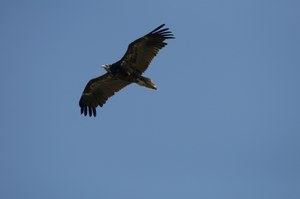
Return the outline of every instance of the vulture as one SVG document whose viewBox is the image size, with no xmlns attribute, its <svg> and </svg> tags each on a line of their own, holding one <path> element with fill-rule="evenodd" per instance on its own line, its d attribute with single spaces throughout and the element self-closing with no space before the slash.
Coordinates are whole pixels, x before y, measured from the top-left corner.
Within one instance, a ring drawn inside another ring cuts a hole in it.
<svg viewBox="0 0 300 199">
<path fill-rule="evenodd" d="M 84 89 L 79 102 L 79 105 L 81 109 L 81 114 L 92 116 L 96 117 L 96 107 L 98 106 L 102 107 L 111 96 L 131 83 L 135 83 L 139 85 L 150 89 L 157 90 L 156 85 L 151 80 L 151 79 L 142 75 L 145 72 L 152 60 L 158 53 L 158 51 L 168 44 L 164 41 L 167 39 L 173 39 L 175 38 L 169 28 L 164 28 L 165 24 L 163 24 L 152 31 L 129 44 L 126 52 L 120 60 L 112 64 L 101 65 L 107 71 L 104 75 L 94 78 L 89 81 Z"/>
</svg>

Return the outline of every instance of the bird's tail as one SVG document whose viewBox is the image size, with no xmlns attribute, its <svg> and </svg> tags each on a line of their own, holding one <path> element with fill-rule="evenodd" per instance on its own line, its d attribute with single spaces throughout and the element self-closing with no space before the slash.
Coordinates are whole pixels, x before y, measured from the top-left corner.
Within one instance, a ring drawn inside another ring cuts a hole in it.
<svg viewBox="0 0 300 199">
<path fill-rule="evenodd" d="M 139 84 L 141 86 L 155 90 L 157 90 L 157 89 L 156 85 L 152 82 L 150 78 L 142 76 L 140 76 L 137 80 L 137 84 Z"/>
</svg>

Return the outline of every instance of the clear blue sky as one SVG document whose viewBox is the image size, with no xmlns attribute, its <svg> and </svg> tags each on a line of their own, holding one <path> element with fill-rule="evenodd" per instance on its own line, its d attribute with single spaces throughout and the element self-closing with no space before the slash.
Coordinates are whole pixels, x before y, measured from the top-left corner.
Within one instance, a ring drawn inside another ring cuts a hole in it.
<svg viewBox="0 0 300 199">
<path fill-rule="evenodd" d="M 1 91 L 0 106 L 0 199 L 79 199 L 83 198 L 128 199 L 201 199 L 278 199 L 300 199 L 300 21 L 300 2 L 295 0 L 215 0 L 175 1 L 171 0 L 133 1 L 97 0 L 85 1 L 15 1 L 1 0 L 0 5 L 0 87 Z M 81 116 L 78 102 L 83 89 L 89 79 L 104 74 L 101 65 L 115 62 L 122 57 L 129 43 L 165 22 L 176 36 L 157 56 L 145 74 L 153 80 L 160 89 L 156 92 L 133 84 L 120 92 L 108 101 L 103 108 L 98 108 L 98 117 L 92 118 Z"/>
</svg>

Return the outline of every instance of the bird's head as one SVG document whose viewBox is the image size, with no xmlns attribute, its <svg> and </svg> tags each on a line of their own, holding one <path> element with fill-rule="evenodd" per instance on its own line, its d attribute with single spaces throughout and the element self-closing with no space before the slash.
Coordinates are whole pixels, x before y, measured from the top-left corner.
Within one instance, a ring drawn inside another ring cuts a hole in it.
<svg viewBox="0 0 300 199">
<path fill-rule="evenodd" d="M 110 66 L 109 64 L 102 65 L 102 67 L 109 73 L 111 73 Z"/>
</svg>

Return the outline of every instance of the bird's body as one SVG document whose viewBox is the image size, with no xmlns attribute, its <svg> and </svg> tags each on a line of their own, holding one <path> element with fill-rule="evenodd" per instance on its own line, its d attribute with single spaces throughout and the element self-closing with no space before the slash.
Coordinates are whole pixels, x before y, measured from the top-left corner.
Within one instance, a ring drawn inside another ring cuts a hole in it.
<svg viewBox="0 0 300 199">
<path fill-rule="evenodd" d="M 163 24 L 146 35 L 136 40 L 129 45 L 124 57 L 115 63 L 111 64 L 107 64 L 102 67 L 107 71 L 107 73 L 99 77 L 93 79 L 89 81 L 84 90 L 80 99 L 79 104 L 81 108 L 81 113 L 85 115 L 89 114 L 89 116 L 96 115 L 96 108 L 98 105 L 102 107 L 105 103 L 109 97 L 113 96 L 115 93 L 128 85 L 132 83 L 136 83 L 142 86 L 152 89 L 157 90 L 156 86 L 151 80 L 151 79 L 142 75 L 149 65 L 152 60 L 161 48 L 168 44 L 163 41 L 169 39 L 174 39 L 173 35 L 167 28 L 161 29 L 164 25 Z"/>
<path fill-rule="evenodd" d="M 152 89 L 157 90 L 157 89 L 154 83 L 152 83 L 151 79 L 146 77 L 142 76 L 142 73 L 138 70 L 134 68 L 127 65 L 117 62 L 111 65 L 104 65 L 104 67 L 110 75 L 111 74 L 114 78 L 118 79 L 131 83 L 136 83 L 142 86 Z"/>
</svg>

